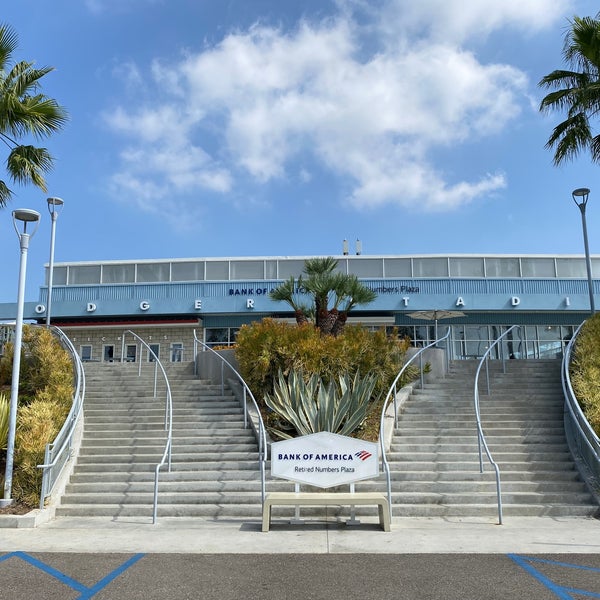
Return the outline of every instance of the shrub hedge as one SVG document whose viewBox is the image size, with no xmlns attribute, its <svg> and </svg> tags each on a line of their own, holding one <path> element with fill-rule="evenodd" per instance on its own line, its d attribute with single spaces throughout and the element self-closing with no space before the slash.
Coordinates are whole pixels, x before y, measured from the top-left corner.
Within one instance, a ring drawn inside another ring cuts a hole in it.
<svg viewBox="0 0 600 600">
<path fill-rule="evenodd" d="M 576 341 L 572 358 L 570 375 L 575 394 L 588 420 L 596 433 L 600 436 L 600 313 L 598 313 L 586 321 L 581 330 Z"/>
<path fill-rule="evenodd" d="M 38 505 L 41 488 L 42 471 L 36 466 L 43 463 L 46 444 L 52 441 L 60 430 L 71 407 L 73 391 L 73 369 L 70 356 L 63 348 L 56 337 L 47 328 L 27 326 L 23 330 L 23 345 L 19 383 L 19 395 L 15 444 L 12 497 L 18 502 L 34 507 Z M 0 358 L 0 389 L 10 389 L 14 348 L 12 343 L 6 343 L 4 355 Z M 0 478 L 4 478 L 4 467 L 0 473 Z"/>
</svg>

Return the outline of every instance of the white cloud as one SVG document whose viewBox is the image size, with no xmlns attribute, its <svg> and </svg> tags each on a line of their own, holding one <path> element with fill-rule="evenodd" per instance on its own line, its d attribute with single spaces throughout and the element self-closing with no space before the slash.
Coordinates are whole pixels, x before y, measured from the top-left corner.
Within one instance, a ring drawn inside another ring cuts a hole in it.
<svg viewBox="0 0 600 600">
<path fill-rule="evenodd" d="M 414 38 L 415 32 L 426 44 L 433 40 L 461 44 L 473 39 L 481 40 L 494 31 L 509 28 L 518 30 L 527 35 L 532 34 L 548 27 L 570 13 L 574 5 L 574 0 L 421 0 L 413 2 L 407 2 L 403 0 L 381 0 L 377 2 L 358 3 L 378 21 L 378 33 L 387 36 L 388 43 L 399 39 L 404 40 Z M 354 4 L 351 0 L 342 4 Z"/>
<path fill-rule="evenodd" d="M 110 127 L 134 140 L 135 149 L 122 154 L 122 169 L 114 182 L 125 182 L 150 202 L 153 195 L 166 197 L 165 187 L 184 194 L 204 188 L 225 194 L 235 188 L 235 175 L 245 173 L 263 183 L 301 170 L 293 164 L 307 153 L 352 186 L 351 201 L 355 207 L 375 207 L 392 203 L 432 210 L 453 209 L 506 187 L 505 175 L 484 173 L 470 181 L 449 181 L 432 157 L 438 150 L 489 140 L 516 119 L 527 102 L 528 80 L 524 72 L 508 64 L 483 63 L 469 47 L 468 41 L 505 27 L 534 31 L 555 21 L 564 11 L 568 1 L 527 0 L 431 0 L 366 3 L 340 0 L 340 16 L 316 24 L 302 23 L 292 32 L 257 25 L 246 31 L 229 34 L 218 44 L 186 57 L 176 64 L 153 63 L 150 76 L 155 88 L 150 102 L 135 111 L 120 107 L 105 118 Z M 365 12 L 377 6 L 369 21 L 350 16 L 359 4 Z M 302 179 L 311 179 L 303 166 Z"/>
<path fill-rule="evenodd" d="M 114 13 L 129 11 L 147 4 L 153 4 L 162 3 L 164 0 L 85 0 L 85 5 L 90 12 L 96 14 L 101 14 L 109 12 Z"/>
</svg>

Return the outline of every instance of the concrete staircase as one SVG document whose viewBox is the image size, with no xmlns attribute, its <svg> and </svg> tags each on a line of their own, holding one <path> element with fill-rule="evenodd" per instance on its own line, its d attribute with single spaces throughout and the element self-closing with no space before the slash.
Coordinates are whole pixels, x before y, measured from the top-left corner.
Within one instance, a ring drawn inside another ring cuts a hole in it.
<svg viewBox="0 0 600 600">
<path fill-rule="evenodd" d="M 559 361 L 513 361 L 508 362 L 507 374 L 501 373 L 501 363 L 490 362 L 491 396 L 480 390 L 482 420 L 492 454 L 501 469 L 504 517 L 544 515 L 558 516 L 595 515 L 599 509 L 577 472 L 565 440 L 563 428 L 563 406 Z M 424 390 L 415 390 L 404 406 L 388 457 L 391 465 L 393 516 L 497 517 L 496 477 L 486 459 L 480 475 L 473 401 L 475 361 L 457 361 L 446 377 L 426 384 Z M 159 399 L 152 398 L 152 375 L 138 376 L 138 364 L 87 364 L 86 369 L 85 430 L 80 455 L 56 516 L 151 517 L 155 469 L 164 449 L 164 388 L 159 384 Z M 252 431 L 243 427 L 242 408 L 229 390 L 194 377 L 191 364 L 168 366 L 174 406 L 172 471 L 161 470 L 158 517 L 259 518 L 261 514 L 260 480 L 257 445 Z M 349 507 L 302 508 L 302 516 L 350 516 Z M 386 492 L 384 474 L 377 481 L 356 482 L 357 490 Z M 267 491 L 293 491 L 291 482 L 270 479 L 267 464 Z M 294 516 L 293 508 L 274 507 L 274 517 Z M 376 514 L 373 507 L 356 507 L 356 516 Z M 144 372 L 153 368 L 151 364 L 143 364 Z"/>
<path fill-rule="evenodd" d="M 482 425 L 493 457 L 499 466 L 501 475 L 503 511 L 505 516 L 576 516 L 597 514 L 598 507 L 579 475 L 566 443 L 563 426 L 563 399 L 560 378 L 560 361 L 508 361 L 505 375 L 500 362 L 490 361 L 490 396 L 485 386 L 485 371 L 481 372 L 480 399 Z M 391 462 L 394 516 L 497 516 L 497 501 L 495 474 L 484 453 L 484 474 L 479 472 L 477 435 L 473 404 L 476 361 L 456 361 L 446 377 L 425 385 L 424 389 L 415 391 L 404 406 L 388 457 Z"/>
<path fill-rule="evenodd" d="M 157 399 L 153 397 L 153 364 L 143 364 L 142 376 L 138 377 L 138 364 L 91 363 L 86 365 L 85 425 L 83 440 L 75 468 L 56 516 L 151 516 L 153 508 L 154 471 L 163 453 L 166 439 L 164 425 L 166 392 L 159 373 Z M 200 516 L 204 517 L 260 515 L 260 482 L 257 445 L 251 430 L 244 428 L 242 409 L 230 390 L 196 378 L 191 364 L 167 366 L 173 401 L 173 444 L 171 473 L 163 466 L 160 474 L 158 516 Z"/>
</svg>

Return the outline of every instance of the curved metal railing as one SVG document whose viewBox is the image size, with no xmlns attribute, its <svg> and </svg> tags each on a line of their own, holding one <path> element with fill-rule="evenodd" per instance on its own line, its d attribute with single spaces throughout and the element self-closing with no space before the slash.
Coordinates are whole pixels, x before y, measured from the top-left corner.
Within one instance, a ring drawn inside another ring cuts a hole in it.
<svg viewBox="0 0 600 600">
<path fill-rule="evenodd" d="M 167 438 L 164 451 L 160 461 L 155 468 L 155 476 L 153 506 L 153 525 L 157 520 L 158 498 L 158 489 L 160 469 L 167 463 L 169 473 L 171 469 L 172 437 L 172 396 L 169 381 L 164 368 L 156 353 L 152 349 L 141 337 L 131 330 L 125 330 L 122 335 L 122 346 L 121 357 L 125 356 L 124 351 L 126 334 L 130 335 L 140 342 L 140 347 L 144 346 L 153 358 L 154 366 L 154 398 L 157 394 L 157 382 L 158 368 L 161 372 L 166 386 L 165 419 L 165 423 L 164 427 L 167 434 Z M 142 355 L 140 351 L 139 362 L 138 375 L 141 376 Z"/>
<path fill-rule="evenodd" d="M 504 373 L 506 370 L 506 359 L 504 355 L 504 347 L 500 342 L 512 331 L 520 326 L 515 325 L 510 327 L 492 343 L 483 355 L 477 367 L 474 384 L 474 404 L 477 426 L 478 444 L 478 448 L 480 468 L 480 473 L 483 473 L 483 462 L 482 447 L 495 472 L 497 496 L 498 514 L 499 525 L 503 524 L 502 503 L 500 471 L 499 467 L 493 459 L 484 434 L 481 422 L 479 395 L 479 380 L 480 372 L 485 364 L 486 370 L 487 393 L 490 394 L 489 373 L 488 363 L 492 351 L 499 343 L 500 355 Z"/>
<path fill-rule="evenodd" d="M 50 326 L 52 333 L 57 336 L 63 346 L 71 356 L 74 369 L 74 390 L 71 409 L 62 427 L 53 442 L 46 444 L 45 450 L 44 463 L 36 467 L 42 469 L 42 483 L 40 497 L 40 509 L 44 508 L 45 500 L 51 493 L 62 471 L 71 455 L 73 436 L 81 415 L 85 396 L 85 374 L 81 359 L 71 341 L 63 331 L 57 327 Z"/>
<path fill-rule="evenodd" d="M 447 332 L 444 336 L 421 348 L 405 363 L 395 378 L 390 387 L 383 404 L 380 421 L 380 430 L 379 437 L 382 465 L 386 475 L 387 495 L 390 514 L 390 520 L 392 516 L 391 483 L 391 476 L 389 464 L 385 449 L 385 423 L 386 413 L 391 402 L 393 401 L 394 423 L 394 428 L 396 428 L 398 423 L 398 410 L 397 401 L 398 385 L 407 369 L 419 358 L 420 381 L 421 389 L 424 384 L 424 369 L 426 365 L 423 361 L 425 351 L 436 346 L 441 342 L 449 339 L 451 331 L 449 327 Z M 446 348 L 446 362 L 449 355 L 448 348 Z"/>
<path fill-rule="evenodd" d="M 572 357 L 572 352 L 576 344 L 576 339 L 585 321 L 578 327 L 566 348 L 563 358 L 561 370 L 562 383 L 566 407 L 564 418 L 565 432 L 569 446 L 573 455 L 579 457 L 584 463 L 594 481 L 592 482 L 597 491 L 600 484 L 600 439 L 589 423 L 582 410 L 573 390 L 570 377 L 570 365 Z"/>
<path fill-rule="evenodd" d="M 204 351 L 211 351 L 220 361 L 221 385 L 222 391 L 224 387 L 224 380 L 225 366 L 227 366 L 236 377 L 242 385 L 243 397 L 244 428 L 248 428 L 248 418 L 249 420 L 248 402 L 247 398 L 250 397 L 251 402 L 256 414 L 257 431 L 256 431 L 259 447 L 259 461 L 261 481 L 261 503 L 264 504 L 265 496 L 265 487 L 266 483 L 265 478 L 267 454 L 267 440 L 266 431 L 258 403 L 249 387 L 239 372 L 225 358 L 204 342 L 198 339 L 196 331 L 194 329 L 194 364 L 196 370 L 198 352 L 198 348 L 202 347 Z"/>
</svg>

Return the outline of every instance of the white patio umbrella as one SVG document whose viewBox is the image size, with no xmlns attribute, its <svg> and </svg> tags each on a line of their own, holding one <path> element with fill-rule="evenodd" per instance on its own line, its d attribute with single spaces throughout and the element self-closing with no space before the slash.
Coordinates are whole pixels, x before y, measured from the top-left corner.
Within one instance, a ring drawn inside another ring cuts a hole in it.
<svg viewBox="0 0 600 600">
<path fill-rule="evenodd" d="M 438 320 L 465 316 L 465 313 L 460 311 L 442 310 L 437 310 L 426 310 L 416 311 L 408 314 L 408 316 L 415 319 L 432 320 L 435 322 L 435 339 L 438 340 Z"/>
</svg>

